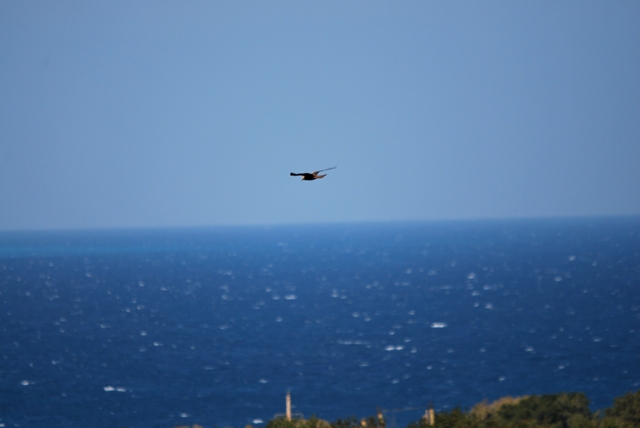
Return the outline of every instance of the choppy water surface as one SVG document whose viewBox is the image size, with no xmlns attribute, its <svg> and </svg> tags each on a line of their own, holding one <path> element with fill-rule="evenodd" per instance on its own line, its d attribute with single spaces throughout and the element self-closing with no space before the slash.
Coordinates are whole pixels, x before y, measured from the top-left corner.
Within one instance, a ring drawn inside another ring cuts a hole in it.
<svg viewBox="0 0 640 428">
<path fill-rule="evenodd" d="M 198 423 L 207 427 L 262 425 L 284 409 L 284 394 L 291 390 L 295 412 L 330 420 L 352 415 L 365 418 L 381 409 L 422 408 L 432 401 L 437 410 L 471 406 L 479 401 L 509 395 L 584 391 L 596 409 L 610 406 L 614 397 L 640 388 L 640 218 L 633 218 L 352 225 L 222 228 L 174 230 L 2 233 L 0 237 L 0 426 L 97 427 L 162 427 Z M 422 410 L 386 414 L 398 427 L 421 417 Z"/>
</svg>

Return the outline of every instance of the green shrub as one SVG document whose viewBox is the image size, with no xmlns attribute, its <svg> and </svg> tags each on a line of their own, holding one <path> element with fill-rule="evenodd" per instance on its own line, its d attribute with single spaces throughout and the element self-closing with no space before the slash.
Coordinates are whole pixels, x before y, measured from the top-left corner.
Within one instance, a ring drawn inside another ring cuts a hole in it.
<svg viewBox="0 0 640 428">
<path fill-rule="evenodd" d="M 609 408 L 605 410 L 605 416 L 612 418 L 616 418 L 629 423 L 636 427 L 640 427 L 640 390 L 635 392 L 630 392 L 621 397 L 615 398 L 613 407 Z"/>
<path fill-rule="evenodd" d="M 504 405 L 498 411 L 498 416 L 505 422 L 525 421 L 536 422 L 544 426 L 564 428 L 569 428 L 568 421 L 569 417 L 573 415 L 581 415 L 587 419 L 591 420 L 591 413 L 589 407 L 589 401 L 584 393 L 559 394 L 535 396 L 531 396 L 514 405 Z"/>
<path fill-rule="evenodd" d="M 595 428 L 595 423 L 592 418 L 589 418 L 581 414 L 575 414 L 567 417 L 567 426 L 570 428 Z"/>
<path fill-rule="evenodd" d="M 455 407 L 450 413 L 443 412 L 435 414 L 435 421 L 434 428 L 474 428 L 479 426 L 477 420 L 463 413 L 459 407 Z"/>
<path fill-rule="evenodd" d="M 485 420 L 494 418 L 496 416 L 499 409 L 506 405 L 515 405 L 524 399 L 529 397 L 525 396 L 521 397 L 516 397 L 506 396 L 508 397 L 503 397 L 489 404 L 486 399 L 482 402 L 477 404 L 471 409 L 470 413 L 479 420 L 483 421 Z"/>
<path fill-rule="evenodd" d="M 265 428 L 300 428 L 301 422 L 303 422 L 299 419 L 288 420 L 284 417 L 278 417 L 268 422 Z"/>
<path fill-rule="evenodd" d="M 352 416 L 345 419 L 339 419 L 334 422 L 331 423 L 331 428 L 360 428 L 360 426 L 356 418 Z"/>
<path fill-rule="evenodd" d="M 572 393 L 519 397 L 504 397 L 489 404 L 485 401 L 474 406 L 469 413 L 465 413 L 458 407 L 449 412 L 440 412 L 435 415 L 435 425 L 429 426 L 424 419 L 409 424 L 407 428 L 640 428 L 640 391 L 628 393 L 615 399 L 612 407 L 592 415 L 589 406 L 589 401 L 584 393 Z M 296 419 L 289 421 L 283 418 L 274 419 L 267 424 L 266 428 L 385 428 L 384 421 L 373 416 L 359 421 L 354 417 L 340 419 L 330 424 L 314 417 L 308 420 Z"/>
</svg>

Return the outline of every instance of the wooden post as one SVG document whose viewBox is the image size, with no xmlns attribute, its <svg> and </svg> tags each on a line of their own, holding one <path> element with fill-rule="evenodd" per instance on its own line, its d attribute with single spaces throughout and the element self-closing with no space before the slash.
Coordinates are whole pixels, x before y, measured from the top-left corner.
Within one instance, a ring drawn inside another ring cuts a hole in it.
<svg viewBox="0 0 640 428">
<path fill-rule="evenodd" d="M 287 391 L 286 398 L 286 419 L 287 421 L 291 421 L 292 418 L 291 413 L 291 398 L 290 391 Z"/>
<path fill-rule="evenodd" d="M 380 426 L 385 427 L 386 425 L 386 424 L 382 410 L 379 408 L 377 408 L 377 412 L 378 424 L 379 422 Z"/>
<path fill-rule="evenodd" d="M 435 424 L 435 413 L 433 407 L 433 406 L 430 402 L 428 410 L 426 409 L 424 414 L 423 419 L 425 423 L 426 424 L 431 426 Z"/>
</svg>

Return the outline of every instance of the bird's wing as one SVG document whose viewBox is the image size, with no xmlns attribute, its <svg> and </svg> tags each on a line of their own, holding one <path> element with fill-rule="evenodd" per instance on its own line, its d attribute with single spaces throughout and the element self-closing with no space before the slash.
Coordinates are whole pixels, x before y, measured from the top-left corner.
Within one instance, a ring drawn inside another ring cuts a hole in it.
<svg viewBox="0 0 640 428">
<path fill-rule="evenodd" d="M 317 174 L 317 173 L 330 170 L 338 168 L 334 166 L 335 167 L 332 167 L 325 169 L 313 172 L 313 174 Z"/>
</svg>

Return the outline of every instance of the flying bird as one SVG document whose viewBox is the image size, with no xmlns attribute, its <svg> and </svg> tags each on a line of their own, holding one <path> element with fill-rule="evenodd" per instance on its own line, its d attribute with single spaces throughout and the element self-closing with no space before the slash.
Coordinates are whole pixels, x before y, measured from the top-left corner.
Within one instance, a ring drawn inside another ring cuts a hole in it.
<svg viewBox="0 0 640 428">
<path fill-rule="evenodd" d="M 320 179 L 326 176 L 326 174 L 318 175 L 321 172 L 331 170 L 337 168 L 335 167 L 325 169 L 321 170 L 310 173 L 295 173 L 291 172 L 290 175 L 293 176 L 302 176 L 302 180 L 305 181 L 311 181 L 316 179 Z"/>
</svg>

